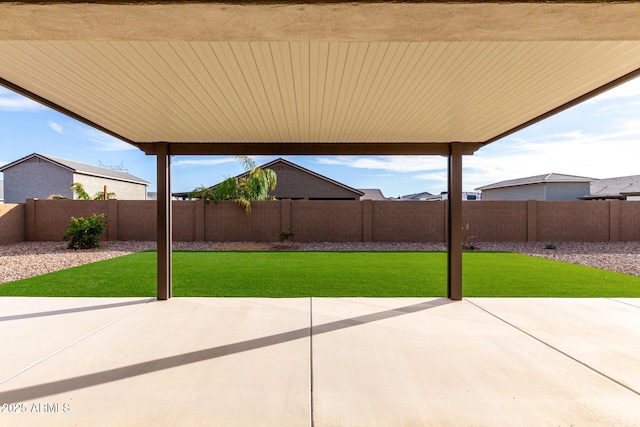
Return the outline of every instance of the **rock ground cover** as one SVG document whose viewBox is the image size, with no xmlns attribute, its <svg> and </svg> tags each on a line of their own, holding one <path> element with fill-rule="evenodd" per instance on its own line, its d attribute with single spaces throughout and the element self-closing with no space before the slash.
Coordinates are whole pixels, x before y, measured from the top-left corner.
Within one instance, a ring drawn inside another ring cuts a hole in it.
<svg viewBox="0 0 640 427">
<path fill-rule="evenodd" d="M 0 246 L 0 283 L 4 283 L 120 256 L 140 251 L 155 250 L 156 242 L 124 241 L 109 241 L 103 243 L 101 247 L 89 250 L 68 250 L 65 242 L 24 242 L 8 245 Z M 480 250 L 515 252 L 560 261 L 606 269 L 640 277 L 640 242 L 615 242 L 611 243 L 589 242 L 557 242 L 555 250 L 545 249 L 545 242 L 481 242 L 477 244 Z M 351 242 L 288 242 L 284 243 L 270 242 L 174 242 L 174 250 L 191 250 L 196 251 L 219 250 L 268 250 L 339 251 L 441 251 L 446 250 L 446 243 L 427 243 Z"/>
</svg>

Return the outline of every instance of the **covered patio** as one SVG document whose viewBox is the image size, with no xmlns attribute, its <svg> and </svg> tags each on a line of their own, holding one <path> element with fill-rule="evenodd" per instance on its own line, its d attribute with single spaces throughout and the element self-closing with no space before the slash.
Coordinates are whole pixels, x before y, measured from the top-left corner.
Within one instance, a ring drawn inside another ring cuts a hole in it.
<svg viewBox="0 0 640 427">
<path fill-rule="evenodd" d="M 640 2 L 527 2 L 523 1 L 309 2 L 35 2 L 0 3 L 0 84 L 157 156 L 158 298 L 0 298 L 0 397 L 2 425 L 272 425 L 359 426 L 382 425 L 640 425 L 640 303 L 631 299 L 462 299 L 462 158 L 490 143 L 640 75 Z M 394 299 L 310 299 L 172 298 L 171 156 L 188 154 L 286 154 L 439 155 L 448 157 L 448 298 Z"/>
<path fill-rule="evenodd" d="M 640 302 L 626 299 L 513 299 L 469 298 L 457 303 L 447 299 L 315 298 L 311 299 L 175 298 L 169 304 L 148 299 L 84 298 L 4 298 L 0 299 L 0 335 L 6 343 L 0 355 L 0 423 L 4 426 L 57 426 L 80 425 L 104 426 L 247 425 L 274 426 L 397 426 L 596 425 L 631 426 L 640 424 Z"/>
<path fill-rule="evenodd" d="M 158 299 L 165 300 L 172 296 L 172 265 L 171 156 L 191 154 L 349 155 L 440 155 L 448 157 L 448 297 L 453 300 L 462 300 L 462 158 L 483 146 L 640 75 L 640 2 L 425 1 L 391 2 L 366 1 L 350 2 L 164 2 L 160 1 L 102 2 L 22 2 L 0 4 L 0 84 L 157 156 Z"/>
</svg>

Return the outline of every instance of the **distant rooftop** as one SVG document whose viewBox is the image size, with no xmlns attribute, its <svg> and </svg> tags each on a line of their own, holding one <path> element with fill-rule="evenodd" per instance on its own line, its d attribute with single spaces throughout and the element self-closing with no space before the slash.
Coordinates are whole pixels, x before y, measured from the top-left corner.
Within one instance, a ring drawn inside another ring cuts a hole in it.
<svg viewBox="0 0 640 427">
<path fill-rule="evenodd" d="M 119 171 L 60 158 L 39 153 L 33 153 L 22 158 L 1 167 L 0 168 L 0 173 L 18 164 L 33 158 L 39 158 L 69 169 L 76 173 L 113 179 L 116 180 L 141 184 L 148 185 L 149 182 L 125 172 Z"/>
<path fill-rule="evenodd" d="M 259 166 L 262 169 L 269 169 L 274 167 L 279 164 L 285 165 L 303 172 L 311 176 L 315 177 L 347 191 L 353 193 L 355 200 L 362 198 L 365 194 L 365 190 L 356 189 L 332 179 L 282 158 L 278 158 L 274 160 Z M 190 192 L 174 192 L 173 195 L 178 198 L 184 198 L 188 197 Z M 236 179 L 245 177 L 250 173 L 247 171 L 235 176 Z M 210 189 L 214 189 L 221 183 L 219 183 L 209 187 Z"/>
<path fill-rule="evenodd" d="M 388 200 L 388 198 L 384 196 L 381 190 L 379 189 L 357 189 L 365 194 L 361 196 L 360 200 Z"/>
<path fill-rule="evenodd" d="M 591 178 L 587 177 L 553 173 L 549 173 L 547 174 L 539 175 L 528 177 L 502 181 L 477 188 L 475 190 L 480 191 L 498 188 L 526 185 L 544 183 L 582 182 L 591 182 L 597 180 L 596 178 Z"/>
<path fill-rule="evenodd" d="M 431 196 L 433 196 L 434 195 L 428 192 L 421 192 L 419 193 L 415 193 L 401 196 L 399 200 L 415 200 L 413 201 L 419 200 L 423 200 Z"/>
<path fill-rule="evenodd" d="M 618 177 L 596 180 L 591 183 L 589 198 L 601 198 L 622 197 L 626 195 L 633 195 L 640 192 L 640 175 L 634 175 L 630 176 Z"/>
</svg>

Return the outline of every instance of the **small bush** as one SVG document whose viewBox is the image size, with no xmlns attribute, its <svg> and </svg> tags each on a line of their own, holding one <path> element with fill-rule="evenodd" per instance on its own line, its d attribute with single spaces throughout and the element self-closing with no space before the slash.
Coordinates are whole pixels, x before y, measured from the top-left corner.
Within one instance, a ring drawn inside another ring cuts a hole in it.
<svg viewBox="0 0 640 427">
<path fill-rule="evenodd" d="M 544 248 L 548 250 L 555 250 L 556 248 L 556 244 L 553 242 L 546 242 Z"/>
<path fill-rule="evenodd" d="M 279 236 L 280 241 L 283 242 L 286 240 L 292 240 L 295 238 L 295 234 L 289 229 L 285 230 L 287 231 L 282 231 Z"/>
<path fill-rule="evenodd" d="M 107 225 L 106 214 L 102 214 L 98 215 L 94 214 L 90 217 L 86 218 L 81 217 L 77 218 L 73 217 L 62 240 L 69 240 L 68 248 L 73 249 L 87 249 L 99 247 L 100 243 L 100 237 L 103 233 Z"/>
</svg>

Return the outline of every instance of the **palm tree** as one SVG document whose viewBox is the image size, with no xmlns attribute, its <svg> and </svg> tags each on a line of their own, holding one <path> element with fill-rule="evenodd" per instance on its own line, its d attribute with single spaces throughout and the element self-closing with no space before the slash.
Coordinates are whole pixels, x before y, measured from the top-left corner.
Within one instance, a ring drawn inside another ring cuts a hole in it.
<svg viewBox="0 0 640 427">
<path fill-rule="evenodd" d="M 86 191 L 82 183 L 78 182 L 73 182 L 70 187 L 73 192 L 78 200 L 91 200 L 90 196 Z M 104 192 L 99 191 L 94 194 L 93 200 L 104 200 L 105 196 Z M 117 195 L 113 192 L 106 193 L 107 199 L 115 199 Z M 51 198 L 66 198 L 63 196 L 58 197 L 57 195 L 52 195 Z"/>
<path fill-rule="evenodd" d="M 275 189 L 277 181 L 276 173 L 270 169 L 261 169 L 249 156 L 237 156 L 237 159 L 243 163 L 246 173 L 240 177 L 229 177 L 213 189 L 201 186 L 193 190 L 188 197 L 193 198 L 197 198 L 205 200 L 230 200 L 245 208 L 248 215 L 251 211 L 251 201 L 258 200 L 273 200 L 274 198 L 267 193 Z"/>
<path fill-rule="evenodd" d="M 83 184 L 79 182 L 73 182 L 70 187 L 73 192 L 78 200 L 90 200 L 90 197 L 84 188 Z"/>
</svg>

